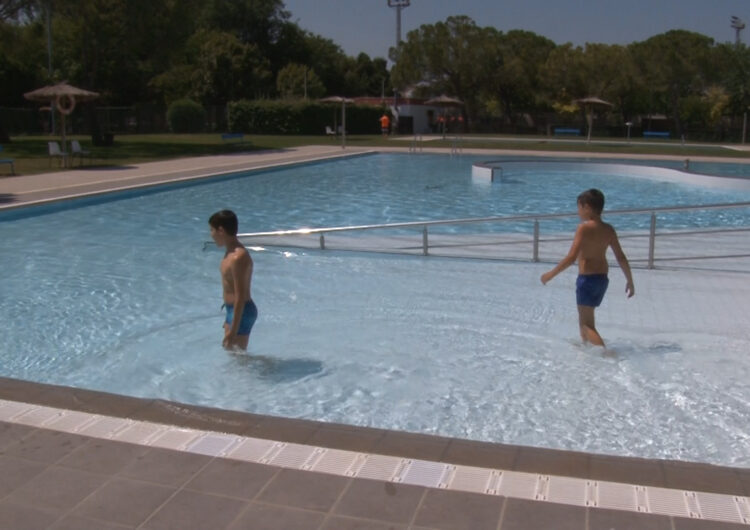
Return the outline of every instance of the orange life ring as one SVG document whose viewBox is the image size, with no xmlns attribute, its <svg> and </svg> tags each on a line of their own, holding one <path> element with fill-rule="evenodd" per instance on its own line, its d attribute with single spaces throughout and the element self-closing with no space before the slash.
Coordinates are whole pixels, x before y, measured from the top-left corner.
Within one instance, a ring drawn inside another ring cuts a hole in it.
<svg viewBox="0 0 750 530">
<path fill-rule="evenodd" d="M 75 108 L 76 102 L 74 96 L 66 94 L 56 96 L 56 105 L 60 113 L 67 115 L 71 114 Z"/>
</svg>

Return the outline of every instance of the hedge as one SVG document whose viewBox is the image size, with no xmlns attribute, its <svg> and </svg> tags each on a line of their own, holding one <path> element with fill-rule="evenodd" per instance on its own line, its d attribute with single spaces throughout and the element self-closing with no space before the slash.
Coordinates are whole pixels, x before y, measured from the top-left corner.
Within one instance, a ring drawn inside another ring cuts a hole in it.
<svg viewBox="0 0 750 530">
<path fill-rule="evenodd" d="M 240 132 L 248 134 L 315 135 L 325 134 L 325 127 L 341 126 L 341 104 L 297 101 L 259 100 L 239 100 L 228 103 L 227 112 L 228 127 L 231 132 Z M 383 112 L 383 107 L 348 103 L 346 107 L 346 129 L 348 134 L 380 134 L 379 119 Z"/>
</svg>

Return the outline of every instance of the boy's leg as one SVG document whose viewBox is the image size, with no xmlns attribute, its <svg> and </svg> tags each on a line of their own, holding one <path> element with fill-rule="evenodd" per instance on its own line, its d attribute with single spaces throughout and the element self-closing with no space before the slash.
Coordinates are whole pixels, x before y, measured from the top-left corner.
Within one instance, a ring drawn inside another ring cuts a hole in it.
<svg viewBox="0 0 750 530">
<path fill-rule="evenodd" d="M 584 342 L 589 342 L 595 345 L 604 346 L 604 342 L 595 327 L 594 307 L 588 306 L 578 305 L 579 320 L 579 324 L 581 336 Z"/>
</svg>

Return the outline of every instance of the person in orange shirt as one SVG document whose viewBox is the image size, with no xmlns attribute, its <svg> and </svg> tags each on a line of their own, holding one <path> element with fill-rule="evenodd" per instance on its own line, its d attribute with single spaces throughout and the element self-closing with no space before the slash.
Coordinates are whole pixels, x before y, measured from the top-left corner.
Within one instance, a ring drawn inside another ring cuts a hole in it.
<svg viewBox="0 0 750 530">
<path fill-rule="evenodd" d="M 389 117 L 385 112 L 380 119 L 381 131 L 384 137 L 387 137 L 389 133 L 390 123 L 390 119 Z"/>
</svg>

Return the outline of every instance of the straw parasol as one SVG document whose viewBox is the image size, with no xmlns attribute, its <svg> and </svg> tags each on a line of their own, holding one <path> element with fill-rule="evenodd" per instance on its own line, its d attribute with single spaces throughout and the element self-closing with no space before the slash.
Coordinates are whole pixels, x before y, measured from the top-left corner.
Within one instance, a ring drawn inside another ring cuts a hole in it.
<svg viewBox="0 0 750 530">
<path fill-rule="evenodd" d="M 355 100 L 341 96 L 330 96 L 325 98 L 320 99 L 319 101 L 325 103 L 341 103 L 342 107 L 341 114 L 342 112 L 342 149 L 344 149 L 346 145 L 346 103 L 351 103 Z"/>
<path fill-rule="evenodd" d="M 575 100 L 576 103 L 584 106 L 586 114 L 588 127 L 587 138 L 587 142 L 590 142 L 593 117 L 593 107 L 597 106 L 606 107 L 612 107 L 613 104 L 594 96 L 591 96 Z"/>
<path fill-rule="evenodd" d="M 61 117 L 62 137 L 62 149 L 65 150 L 66 136 L 65 117 L 73 112 L 77 102 L 88 101 L 99 97 L 99 93 L 87 90 L 70 85 L 64 81 L 53 85 L 50 85 L 25 93 L 24 97 L 30 101 L 45 102 L 50 102 L 50 106 L 57 109 L 60 113 Z"/>
<path fill-rule="evenodd" d="M 443 95 L 426 100 L 424 105 L 428 105 L 440 107 L 444 109 L 450 107 L 460 107 L 464 105 L 464 102 L 459 99 L 451 97 Z M 445 110 L 443 110 L 443 139 L 445 139 L 446 129 Z"/>
</svg>

